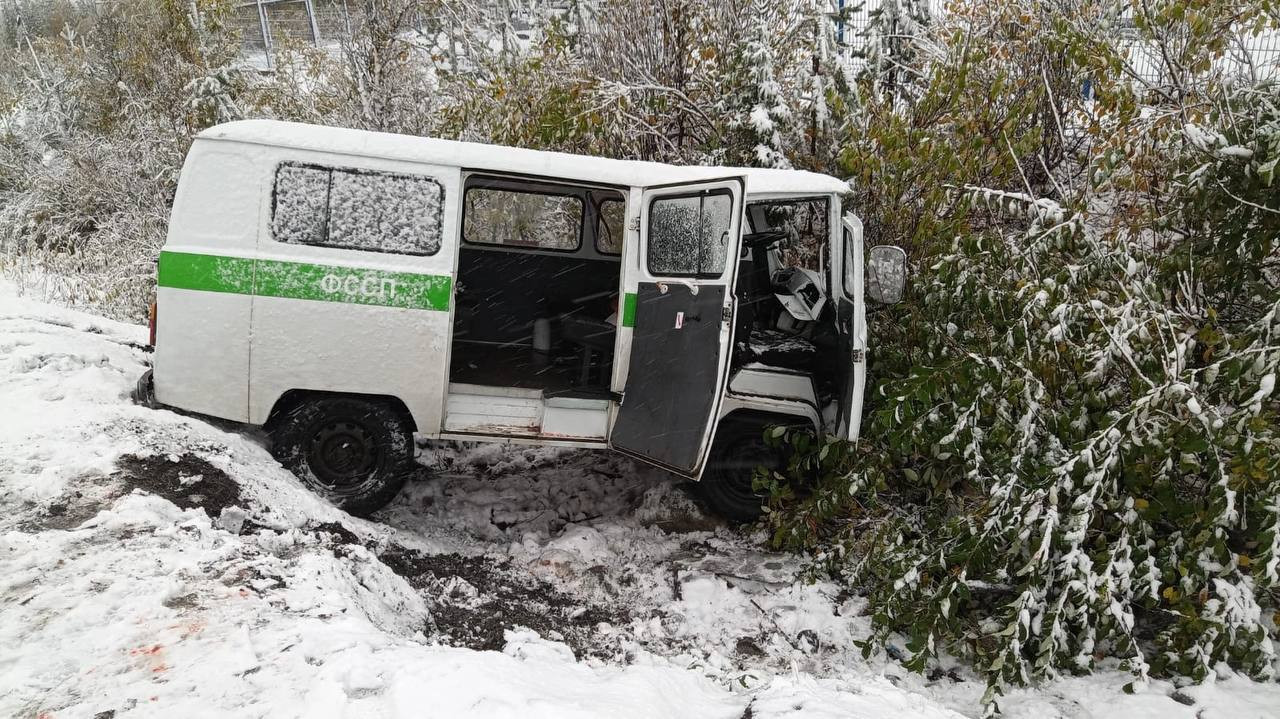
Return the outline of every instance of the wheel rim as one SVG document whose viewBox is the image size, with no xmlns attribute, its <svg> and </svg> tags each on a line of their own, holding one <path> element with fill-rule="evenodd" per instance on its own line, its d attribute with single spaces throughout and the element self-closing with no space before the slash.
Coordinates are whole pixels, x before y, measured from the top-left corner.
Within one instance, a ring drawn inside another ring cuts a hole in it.
<svg viewBox="0 0 1280 719">
<path fill-rule="evenodd" d="M 734 500 L 746 503 L 759 503 L 764 496 L 753 489 L 753 479 L 756 468 L 763 466 L 774 470 L 780 464 L 778 454 L 766 445 L 761 438 L 747 438 L 731 443 L 727 448 L 717 466 L 721 486 L 724 493 Z"/>
<path fill-rule="evenodd" d="M 364 426 L 351 421 L 332 421 L 318 427 L 308 442 L 306 452 L 307 464 L 315 478 L 326 491 L 340 496 L 358 493 L 377 467 L 378 457 L 374 441 Z"/>
</svg>

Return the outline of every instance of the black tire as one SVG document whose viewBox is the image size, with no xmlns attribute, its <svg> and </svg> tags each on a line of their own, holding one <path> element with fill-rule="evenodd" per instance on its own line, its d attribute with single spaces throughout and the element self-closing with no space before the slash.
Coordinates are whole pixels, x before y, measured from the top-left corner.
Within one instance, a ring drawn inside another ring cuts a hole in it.
<svg viewBox="0 0 1280 719">
<path fill-rule="evenodd" d="M 268 429 L 272 442 L 272 454 L 309 488 L 343 510 L 358 516 L 368 515 L 387 505 L 399 492 L 412 466 L 413 456 L 412 432 L 408 420 L 387 403 L 353 397 L 324 397 L 307 399 L 273 419 Z"/>
<path fill-rule="evenodd" d="M 764 438 L 765 426 L 756 422 L 731 422 L 726 423 L 719 428 L 706 468 L 700 481 L 695 485 L 698 494 L 713 512 L 734 523 L 748 523 L 757 520 L 763 512 L 764 496 L 753 489 L 753 475 L 757 467 L 763 466 L 773 470 L 783 466 L 785 459 L 781 452 L 768 446 Z"/>
</svg>

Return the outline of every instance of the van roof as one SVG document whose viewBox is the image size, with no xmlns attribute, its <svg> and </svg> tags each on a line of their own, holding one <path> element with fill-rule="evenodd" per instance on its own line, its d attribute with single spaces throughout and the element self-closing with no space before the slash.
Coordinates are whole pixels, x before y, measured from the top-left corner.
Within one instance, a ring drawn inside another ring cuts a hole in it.
<svg viewBox="0 0 1280 719">
<path fill-rule="evenodd" d="M 848 183 L 828 175 L 796 170 L 700 166 L 679 166 L 653 162 L 613 159 L 501 146 L 269 120 L 244 120 L 214 126 L 200 133 L 199 139 L 221 140 L 342 154 L 378 157 L 491 171 L 560 178 L 607 185 L 643 187 L 745 175 L 748 194 L 819 194 L 848 192 Z"/>
</svg>

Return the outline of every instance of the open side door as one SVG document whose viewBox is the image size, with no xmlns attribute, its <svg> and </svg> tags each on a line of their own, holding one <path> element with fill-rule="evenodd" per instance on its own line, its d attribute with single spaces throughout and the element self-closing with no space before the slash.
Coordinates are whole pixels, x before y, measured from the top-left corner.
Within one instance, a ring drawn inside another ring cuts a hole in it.
<svg viewBox="0 0 1280 719">
<path fill-rule="evenodd" d="M 866 331 L 863 258 L 863 224 L 856 215 L 846 214 L 843 219 L 842 241 L 832 245 L 832 267 L 839 269 L 840 283 L 833 293 L 836 298 L 836 324 L 838 336 L 838 354 L 841 371 L 839 409 L 833 435 L 855 442 L 859 434 L 865 384 L 865 369 Z"/>
<path fill-rule="evenodd" d="M 740 176 L 726 179 L 651 188 L 643 193 L 640 209 L 639 266 L 626 269 L 637 274 L 634 324 L 625 390 L 609 438 L 609 445 L 618 451 L 693 479 L 700 475 L 708 453 L 728 373 L 731 352 L 735 298 L 731 290 L 738 263 L 745 182 Z"/>
</svg>

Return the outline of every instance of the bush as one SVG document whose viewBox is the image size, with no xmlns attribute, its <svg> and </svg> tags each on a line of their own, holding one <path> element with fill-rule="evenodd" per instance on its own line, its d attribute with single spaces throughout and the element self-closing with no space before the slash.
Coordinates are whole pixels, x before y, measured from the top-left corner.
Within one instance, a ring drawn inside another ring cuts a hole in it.
<svg viewBox="0 0 1280 719">
<path fill-rule="evenodd" d="M 1201 83 L 1195 112 L 1158 114 L 1123 107 L 1095 119 L 1108 141 L 1098 142 L 1067 205 L 1023 192 L 951 185 L 948 196 L 969 209 L 947 213 L 957 231 L 940 246 L 919 248 L 915 298 L 898 330 L 905 340 L 880 352 L 878 397 L 857 449 L 795 433 L 786 438 L 795 454 L 785 474 L 761 480 L 775 495 L 770 518 L 775 544 L 814 550 L 819 563 L 868 594 L 875 628 L 867 652 L 901 632 L 918 671 L 945 649 L 969 656 L 988 680 L 988 709 L 1005 685 L 1089 670 L 1103 659 L 1116 658 L 1141 680 L 1151 674 L 1204 678 L 1221 662 L 1257 678 L 1275 677 L 1280 566 L 1280 404 L 1274 390 L 1280 367 L 1280 215 L 1274 183 L 1280 148 L 1280 94 L 1274 84 L 1247 88 Z M 816 481 L 811 492 L 797 503 L 786 485 Z"/>
</svg>

